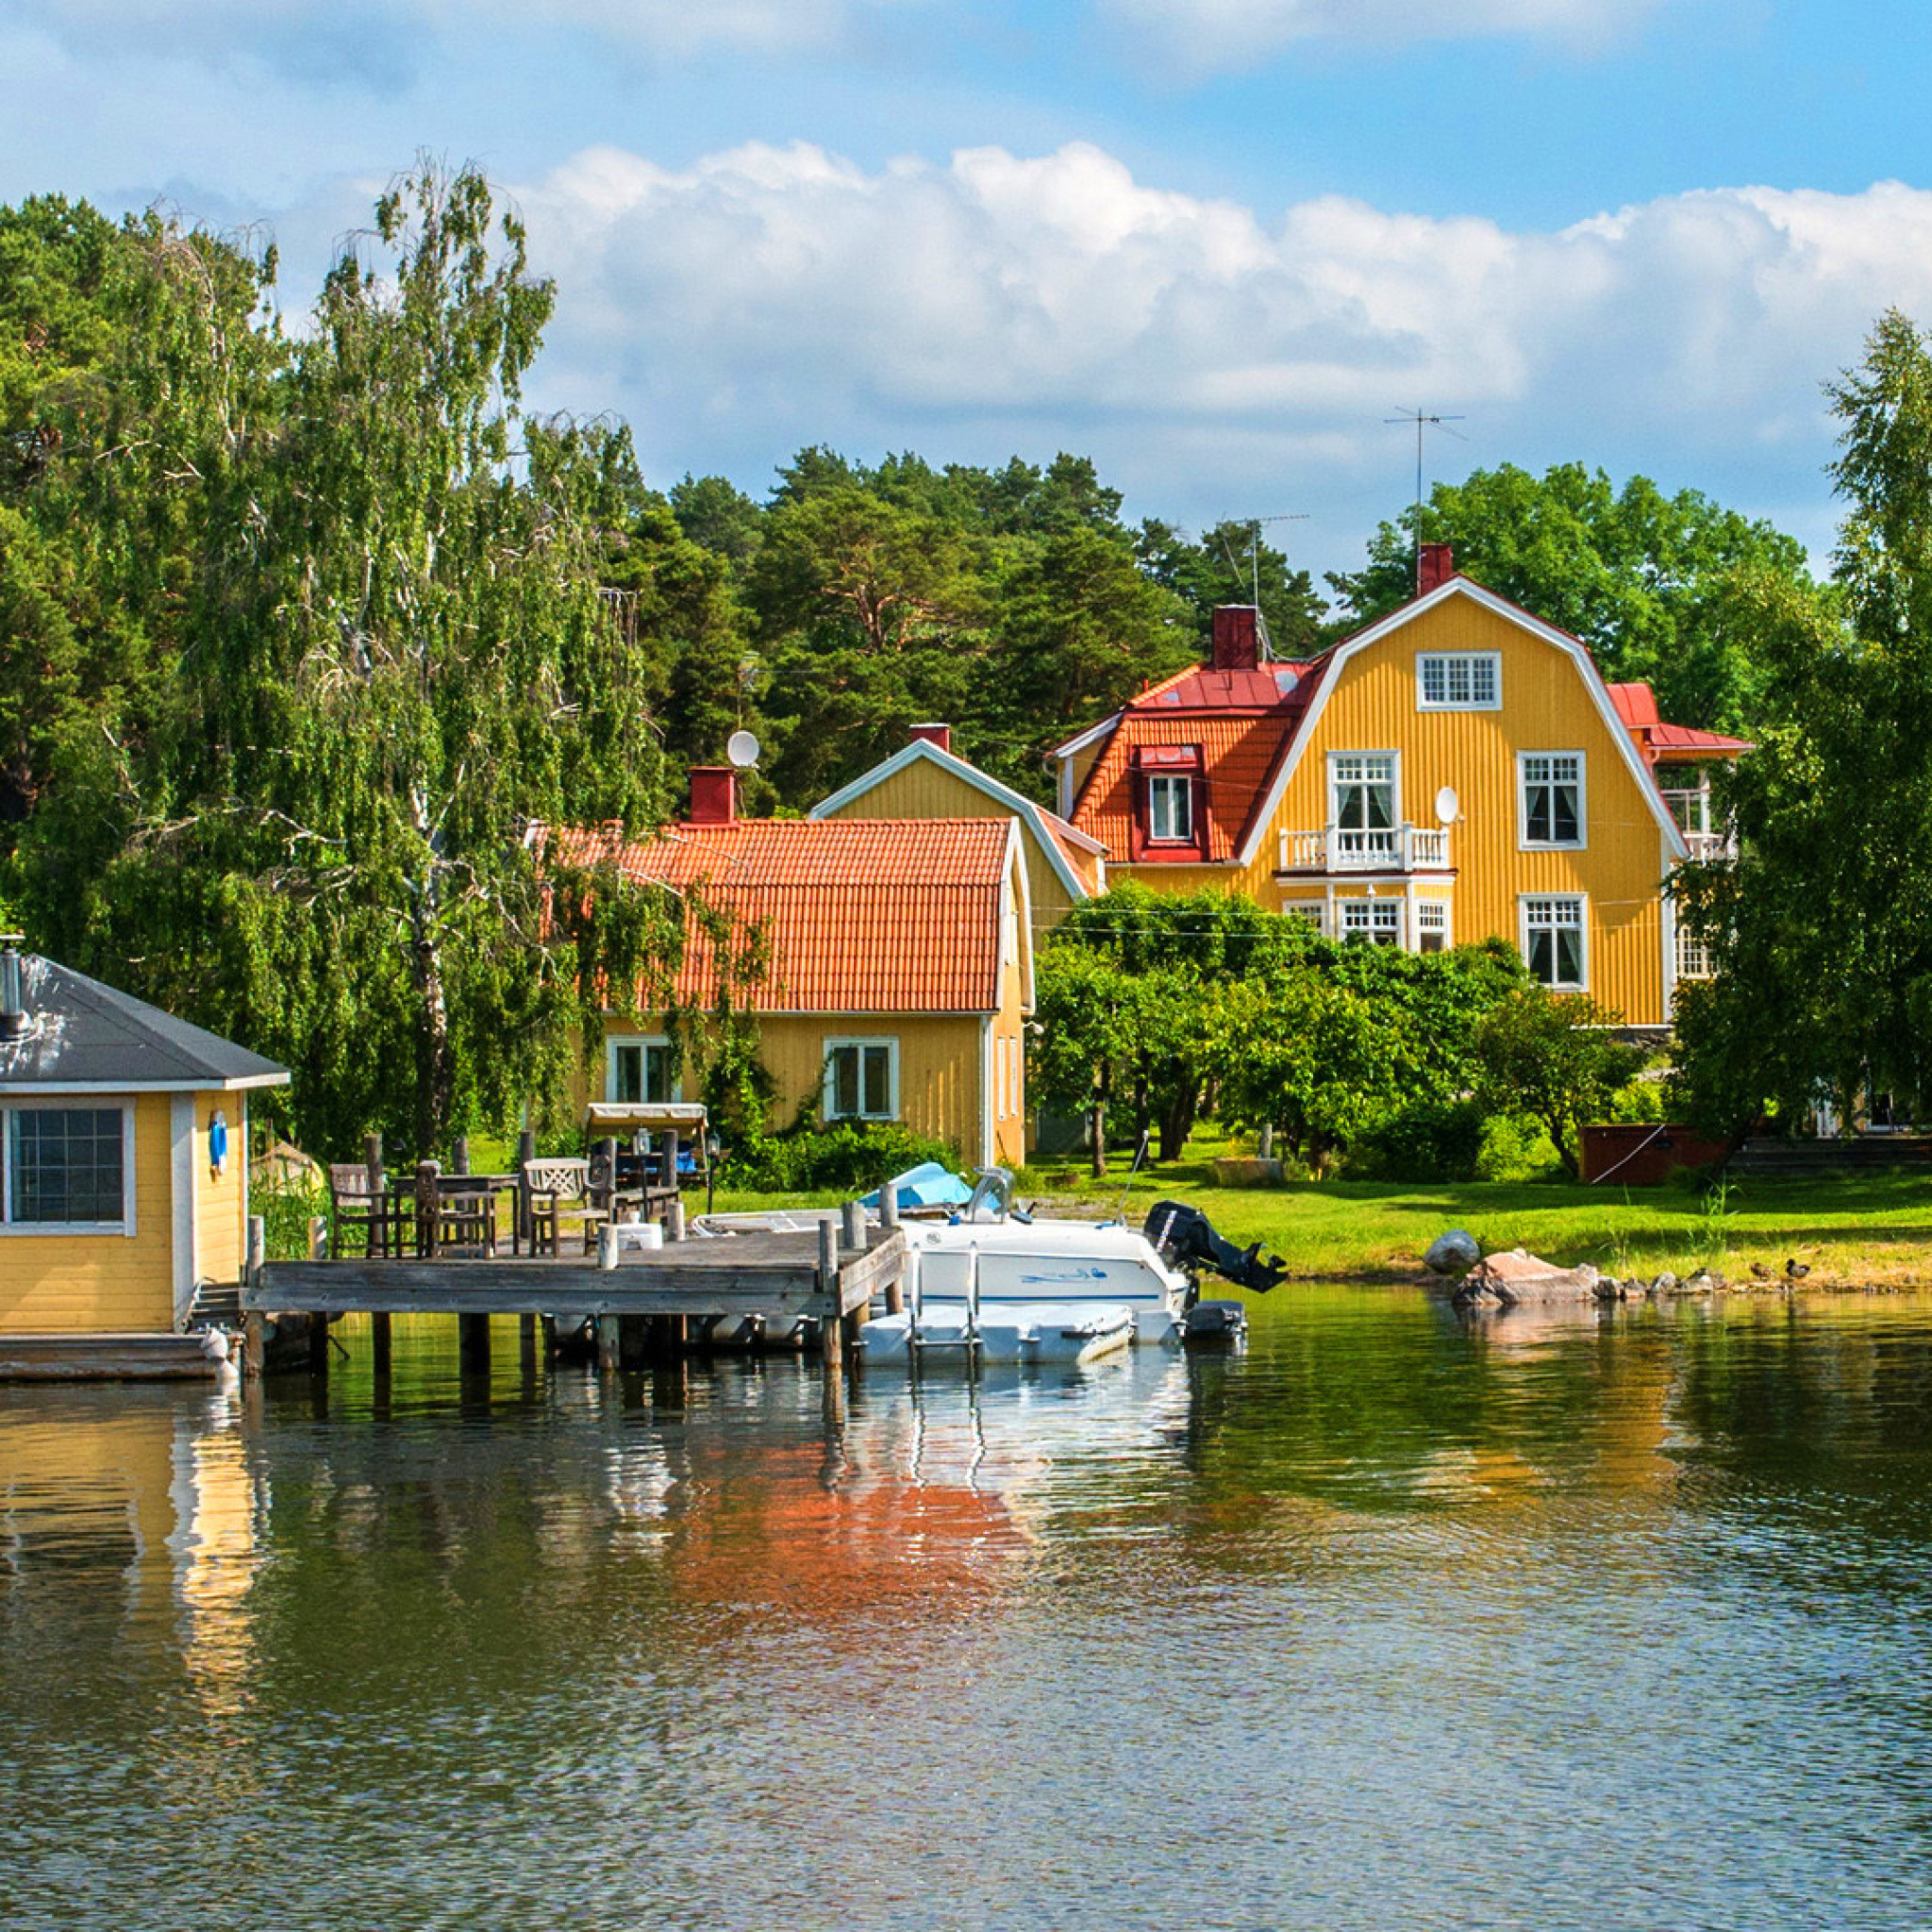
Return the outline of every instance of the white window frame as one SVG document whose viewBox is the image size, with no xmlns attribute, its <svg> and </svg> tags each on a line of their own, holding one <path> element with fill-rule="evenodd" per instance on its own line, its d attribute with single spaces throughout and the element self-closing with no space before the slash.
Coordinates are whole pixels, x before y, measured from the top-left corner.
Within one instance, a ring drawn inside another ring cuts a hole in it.
<svg viewBox="0 0 1932 1932">
<path fill-rule="evenodd" d="M 1188 844 L 1194 842 L 1193 777 L 1191 774 L 1157 772 L 1147 774 L 1147 839 L 1149 843 Z M 1169 830 L 1159 829 L 1163 800 L 1168 801 Z M 1171 828 L 1177 822 L 1180 829 Z M 1177 800 L 1178 811 L 1174 808 Z"/>
<path fill-rule="evenodd" d="M 638 1050 L 644 1056 L 640 1065 L 640 1098 L 633 1104 L 643 1105 L 655 1104 L 644 1098 L 648 1089 L 648 1061 L 651 1051 L 669 1051 L 674 1044 L 669 1035 L 662 1034 L 606 1034 L 606 1103 L 619 1104 L 618 1082 L 618 1060 L 621 1050 Z M 681 1073 L 670 1082 L 666 1101 L 678 1104 L 683 1098 Z"/>
<path fill-rule="evenodd" d="M 1579 750 L 1558 751 L 1525 751 L 1517 753 L 1517 795 L 1519 824 L 1519 850 L 1582 850 L 1588 847 L 1587 755 Z M 1557 760 L 1574 760 L 1577 835 L 1574 840 L 1536 839 L 1531 836 L 1529 791 L 1532 783 L 1547 784 L 1553 789 L 1568 781 L 1556 777 L 1555 765 Z M 1539 760 L 1550 762 L 1551 774 L 1546 779 L 1532 778 L 1531 764 Z"/>
<path fill-rule="evenodd" d="M 1465 710 L 1495 710 L 1501 708 L 1501 653 L 1492 651 L 1418 652 L 1416 658 L 1416 708 L 1423 711 Z M 1457 667 L 1466 667 L 1469 692 L 1474 692 L 1478 680 L 1477 666 L 1488 666 L 1488 696 L 1455 696 L 1452 688 L 1457 681 Z M 1440 667 L 1441 696 L 1430 696 L 1431 667 Z"/>
<path fill-rule="evenodd" d="M 1286 915 L 1300 917 L 1311 924 L 1318 934 L 1325 933 L 1324 906 L 1321 901 L 1300 900 L 1285 900 L 1280 910 Z"/>
<path fill-rule="evenodd" d="M 1340 898 L 1336 901 L 1338 923 L 1337 937 L 1343 941 L 1356 937 L 1365 937 L 1371 943 L 1402 949 L 1405 943 L 1404 902 L 1398 897 L 1363 897 Z M 1350 918 L 1358 908 L 1361 916 L 1357 919 Z"/>
<path fill-rule="evenodd" d="M 1442 942 L 1440 951 L 1453 950 L 1453 926 L 1450 901 L 1439 899 L 1417 899 L 1414 903 L 1413 948 L 1419 955 L 1426 951 L 1422 942 L 1424 935 L 1440 931 Z"/>
<path fill-rule="evenodd" d="M 137 1233 L 137 1189 L 135 1157 L 135 1108 L 131 1102 L 108 1096 L 38 1096 L 21 1093 L 0 1104 L 0 1238 L 108 1234 L 132 1237 Z M 123 1174 L 123 1213 L 119 1220 L 86 1222 L 16 1222 L 13 1217 L 13 1177 L 16 1116 L 25 1111 L 82 1110 L 120 1113 L 121 1121 Z"/>
<path fill-rule="evenodd" d="M 1556 979 L 1536 981 L 1554 991 L 1588 991 L 1590 981 L 1590 945 L 1588 895 L 1564 893 L 1537 893 L 1519 896 L 1519 951 L 1535 979 L 1531 944 L 1532 930 L 1566 930 L 1569 924 L 1538 923 L 1541 908 L 1574 907 L 1576 910 L 1574 928 L 1578 934 L 1579 977 L 1574 982 Z M 1557 963 L 1557 952 L 1553 941 L 1552 962 Z"/>
<path fill-rule="evenodd" d="M 1341 793 L 1344 786 L 1358 785 L 1366 791 L 1371 785 L 1382 782 L 1367 776 L 1367 768 L 1374 763 L 1386 764 L 1391 824 L 1386 828 L 1348 828 L 1365 830 L 1387 830 L 1392 839 L 1403 824 L 1401 753 L 1394 749 L 1332 751 L 1327 756 L 1328 798 L 1327 805 L 1327 823 L 1340 828 Z M 1343 770 L 1350 767 L 1360 767 L 1362 775 L 1345 778 Z"/>
<path fill-rule="evenodd" d="M 822 1100 L 822 1115 L 827 1122 L 844 1119 L 862 1120 L 897 1120 L 900 1116 L 900 1043 L 897 1036 L 828 1036 L 822 1041 L 824 1072 Z M 883 1113 L 865 1109 L 865 1056 L 868 1050 L 884 1049 L 887 1058 L 888 1108 Z M 858 1111 L 846 1113 L 836 1110 L 836 1056 L 844 1050 L 856 1050 L 859 1055 L 858 1070 Z"/>
</svg>

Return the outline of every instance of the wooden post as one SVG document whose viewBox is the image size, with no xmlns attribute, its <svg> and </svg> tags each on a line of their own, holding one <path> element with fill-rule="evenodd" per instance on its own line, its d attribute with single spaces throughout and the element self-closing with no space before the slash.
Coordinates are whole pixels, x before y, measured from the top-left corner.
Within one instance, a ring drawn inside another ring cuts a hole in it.
<svg viewBox="0 0 1932 1932">
<path fill-rule="evenodd" d="M 527 1244 L 531 1238 L 530 1192 L 525 1171 L 526 1164 L 536 1158 L 536 1137 L 533 1130 L 525 1129 L 519 1134 L 517 1145 L 516 1241 L 518 1244 Z"/>
<path fill-rule="evenodd" d="M 433 1158 L 419 1161 L 416 1172 L 415 1202 L 416 1241 L 419 1256 L 436 1259 L 439 1246 L 439 1224 L 440 1166 Z"/>
<path fill-rule="evenodd" d="M 663 1317 L 659 1332 L 665 1351 L 670 1354 L 681 1356 L 689 1341 L 689 1318 L 682 1314 Z M 667 1244 L 682 1242 L 686 1238 L 685 1210 L 681 1199 L 674 1199 L 666 1204 L 663 1239 Z"/>
<path fill-rule="evenodd" d="M 460 1370 L 466 1374 L 488 1374 L 491 1358 L 490 1318 L 487 1314 L 468 1313 L 458 1315 Z"/>
<path fill-rule="evenodd" d="M 262 1374 L 265 1361 L 265 1318 L 259 1310 L 248 1310 L 243 1317 L 242 1371 L 245 1377 L 258 1378 Z M 259 1286 L 265 1257 L 265 1224 L 262 1217 L 250 1215 L 246 1222 L 243 1266 L 244 1277 L 252 1289 Z"/>
<path fill-rule="evenodd" d="M 621 1353 L 620 1319 L 612 1315 L 601 1315 L 596 1318 L 596 1331 L 599 1370 L 605 1372 L 616 1372 L 620 1366 Z"/>
<path fill-rule="evenodd" d="M 889 1236 L 899 1229 L 900 1213 L 896 1189 L 888 1184 L 880 1190 L 880 1217 L 882 1228 Z M 903 1313 L 905 1300 L 903 1275 L 889 1282 L 886 1289 L 886 1306 L 889 1313 Z"/>
<path fill-rule="evenodd" d="M 308 1368 L 311 1376 L 326 1376 L 328 1366 L 328 1321 L 326 1315 L 319 1311 L 309 1310 L 308 1318 Z"/>
<path fill-rule="evenodd" d="M 668 1243 L 680 1242 L 686 1239 L 686 1221 L 684 1206 L 681 1199 L 675 1199 L 665 1204 L 664 1241 Z"/>
<path fill-rule="evenodd" d="M 389 1253 L 390 1229 L 387 1212 L 381 1134 L 372 1131 L 364 1137 L 364 1162 L 371 1200 L 371 1220 L 368 1240 L 368 1254 Z"/>
<path fill-rule="evenodd" d="M 595 1158 L 601 1165 L 603 1178 L 601 1183 L 603 1198 L 598 1204 L 608 1211 L 614 1211 L 614 1198 L 616 1188 L 617 1156 L 618 1143 L 614 1138 L 606 1138 L 596 1142 Z"/>
<path fill-rule="evenodd" d="M 856 1199 L 843 1203 L 841 1209 L 841 1241 L 844 1248 L 864 1250 L 867 1245 L 866 1224 L 866 1213 L 862 1205 Z"/>
<path fill-rule="evenodd" d="M 308 1219 L 308 1253 L 310 1260 L 319 1261 L 328 1257 L 329 1223 L 326 1216 L 317 1215 Z"/>
<path fill-rule="evenodd" d="M 371 1313 L 373 1368 L 376 1377 L 386 1377 L 391 1373 L 392 1352 L 391 1316 L 387 1311 Z"/>
<path fill-rule="evenodd" d="M 822 1344 L 824 1374 L 828 1379 L 837 1378 L 842 1368 L 843 1322 L 839 1307 L 839 1232 L 830 1219 L 821 1219 L 818 1224 L 818 1282 L 820 1292 L 828 1299 L 821 1320 Z"/>
<path fill-rule="evenodd" d="M 519 1355 L 521 1371 L 526 1377 L 534 1374 L 538 1363 L 538 1317 L 533 1313 L 526 1312 L 519 1316 Z"/>
<path fill-rule="evenodd" d="M 455 1137 L 452 1153 L 452 1171 L 455 1174 L 467 1175 L 470 1172 L 469 1140 L 466 1134 Z"/>
</svg>

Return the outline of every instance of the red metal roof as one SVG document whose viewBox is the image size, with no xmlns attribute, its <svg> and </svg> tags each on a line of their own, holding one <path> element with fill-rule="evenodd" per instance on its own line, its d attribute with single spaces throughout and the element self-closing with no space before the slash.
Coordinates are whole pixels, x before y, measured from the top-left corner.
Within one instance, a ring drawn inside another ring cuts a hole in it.
<svg viewBox="0 0 1932 1932">
<path fill-rule="evenodd" d="M 1755 747 L 1750 741 L 1662 721 L 1654 692 L 1647 683 L 1628 682 L 1607 685 L 1614 707 L 1648 763 L 1694 762 L 1704 759 L 1734 758 Z"/>
<path fill-rule="evenodd" d="M 679 890 L 693 889 L 708 906 L 730 909 L 741 928 L 760 927 L 769 948 L 768 973 L 747 1002 L 755 1010 L 825 1012 L 986 1012 L 999 1008 L 1001 906 L 1011 833 L 1007 820 L 859 820 L 741 821 L 726 824 L 672 824 L 652 838 L 618 844 L 602 829 L 553 834 L 552 849 L 564 863 L 586 865 L 612 857 L 628 878 Z M 680 1002 L 708 1006 L 716 993 L 715 961 L 709 941 L 688 920 L 685 957 L 675 986 Z"/>
</svg>

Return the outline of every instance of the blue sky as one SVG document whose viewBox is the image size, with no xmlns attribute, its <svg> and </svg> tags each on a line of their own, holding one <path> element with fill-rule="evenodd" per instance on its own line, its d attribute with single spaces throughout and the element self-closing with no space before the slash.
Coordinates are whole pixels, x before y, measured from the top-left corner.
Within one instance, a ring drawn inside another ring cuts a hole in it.
<svg viewBox="0 0 1932 1932">
<path fill-rule="evenodd" d="M 801 443 L 973 461 L 1089 452 L 1141 512 L 1197 525 L 1221 515 L 1307 513 L 1280 530 L 1313 569 L 1346 568 L 1410 489 L 1412 443 L 1383 419 L 1414 405 L 1465 419 L 1429 445 L 1430 474 L 1574 458 L 1706 491 L 1829 548 L 1831 426 L 1819 391 L 1890 303 L 1932 323 L 1932 140 L 1924 109 L 1932 13 L 1893 0 L 1840 8 L 1796 0 L 0 0 L 0 196 L 60 190 L 120 210 L 161 201 L 218 227 L 262 223 L 283 242 L 286 301 L 299 308 L 332 247 L 417 150 L 480 161 L 524 210 L 560 302 L 531 403 L 627 417 L 657 480 L 718 469 L 757 492 Z"/>
</svg>

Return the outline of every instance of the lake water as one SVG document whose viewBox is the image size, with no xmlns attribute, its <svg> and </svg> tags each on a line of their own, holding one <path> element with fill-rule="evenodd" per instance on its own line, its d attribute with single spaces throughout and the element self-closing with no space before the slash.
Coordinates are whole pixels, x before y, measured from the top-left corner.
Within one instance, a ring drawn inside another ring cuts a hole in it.
<svg viewBox="0 0 1932 1932">
<path fill-rule="evenodd" d="M 1268 1301 L 1243 1355 L 1178 1357 L 1149 1350 L 1081 1375 L 870 1376 L 829 1416 L 815 1363 L 729 1363 L 606 1382 L 574 1370 L 525 1383 L 507 1327 L 488 1383 L 459 1380 L 450 1324 L 399 1331 L 396 1375 L 380 1390 L 358 1339 L 324 1395 L 300 1379 L 255 1391 L 0 1389 L 0 1925 L 31 1928 L 1916 1928 L 1932 1924 L 1932 1302 L 1906 1297 L 1770 1298 L 1472 1327 L 1406 1293 L 1285 1290 Z"/>
</svg>

